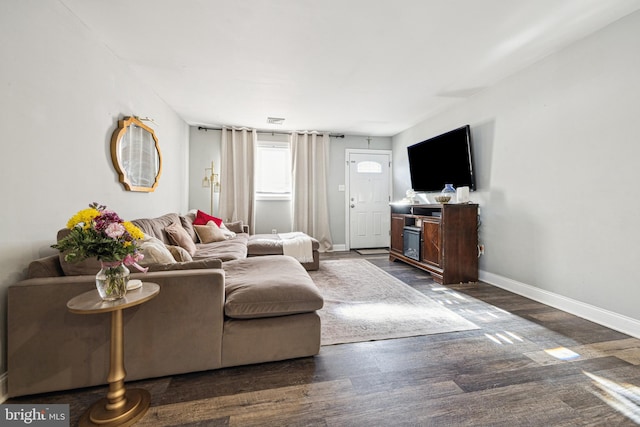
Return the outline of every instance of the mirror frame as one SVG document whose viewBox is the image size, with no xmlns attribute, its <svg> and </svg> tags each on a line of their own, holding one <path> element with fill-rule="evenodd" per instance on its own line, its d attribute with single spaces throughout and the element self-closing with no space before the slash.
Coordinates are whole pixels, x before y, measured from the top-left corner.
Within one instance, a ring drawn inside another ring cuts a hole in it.
<svg viewBox="0 0 640 427">
<path fill-rule="evenodd" d="M 135 117 L 126 117 L 118 122 L 118 128 L 113 132 L 111 140 L 111 155 L 114 166 L 119 175 L 119 180 L 124 186 L 127 191 L 146 192 L 152 192 L 156 189 L 162 170 L 162 157 L 157 138 L 153 129 L 147 126 Z M 137 126 L 150 133 L 153 139 L 158 157 L 158 168 L 153 185 L 151 187 L 137 186 L 132 184 L 131 180 L 123 166 L 120 156 L 120 150 L 122 142 L 130 126 Z"/>
</svg>

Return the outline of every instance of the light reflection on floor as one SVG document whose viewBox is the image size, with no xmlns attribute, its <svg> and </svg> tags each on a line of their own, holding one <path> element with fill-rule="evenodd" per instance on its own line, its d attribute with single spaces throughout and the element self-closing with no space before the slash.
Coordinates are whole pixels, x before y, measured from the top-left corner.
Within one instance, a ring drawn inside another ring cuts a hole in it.
<svg viewBox="0 0 640 427">
<path fill-rule="evenodd" d="M 592 388 L 590 392 L 611 407 L 637 424 L 640 424 L 640 387 L 628 383 L 618 382 L 584 371 L 582 372 L 591 380 Z M 562 346 L 539 351 L 524 353 L 538 363 L 546 363 L 545 358 L 535 357 L 536 353 L 545 354 L 560 363 L 567 362 L 572 362 L 583 358 L 578 352 Z M 469 300 L 460 294 L 445 287 L 431 287 L 431 291 L 439 293 L 438 302 L 443 306 L 459 305 Z M 497 345 L 513 345 L 526 342 L 523 338 L 510 331 L 484 333 L 485 337 Z M 460 308 L 461 311 L 473 317 L 485 318 L 489 316 L 497 319 L 504 316 L 512 316 L 513 314 L 503 309 L 494 306 L 489 310 L 481 310 L 477 311 L 467 308 Z M 590 358 L 588 353 L 584 357 Z"/>
<path fill-rule="evenodd" d="M 512 332 L 508 331 L 502 332 L 497 332 L 493 334 L 485 333 L 485 337 L 496 343 L 501 345 L 506 344 L 515 344 L 515 341 L 524 342 L 523 338 L 516 334 Z"/>
<path fill-rule="evenodd" d="M 596 396 L 611 407 L 615 409 L 636 423 L 640 425 L 640 387 L 627 383 L 619 383 L 591 373 L 584 371 L 582 372 L 591 379 L 595 389 L 590 391 Z"/>
<path fill-rule="evenodd" d="M 543 350 L 548 354 L 557 359 L 568 361 L 569 360 L 573 360 L 579 358 L 580 356 L 579 354 L 571 350 L 564 347 L 558 347 L 556 348 Z"/>
</svg>

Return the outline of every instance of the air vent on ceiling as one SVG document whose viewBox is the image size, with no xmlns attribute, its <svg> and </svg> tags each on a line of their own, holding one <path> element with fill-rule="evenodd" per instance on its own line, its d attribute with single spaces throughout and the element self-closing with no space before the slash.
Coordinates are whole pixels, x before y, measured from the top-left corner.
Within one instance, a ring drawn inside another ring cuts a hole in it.
<svg viewBox="0 0 640 427">
<path fill-rule="evenodd" d="M 277 125 L 283 124 L 284 120 L 285 120 L 284 118 L 268 117 L 267 118 L 267 123 L 270 124 L 279 124 Z"/>
</svg>

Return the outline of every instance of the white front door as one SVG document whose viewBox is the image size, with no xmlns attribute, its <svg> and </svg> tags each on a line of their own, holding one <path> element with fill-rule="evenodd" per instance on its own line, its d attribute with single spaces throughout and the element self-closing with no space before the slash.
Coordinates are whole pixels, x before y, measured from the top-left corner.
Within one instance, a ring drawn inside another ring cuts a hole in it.
<svg viewBox="0 0 640 427">
<path fill-rule="evenodd" d="M 388 247 L 390 239 L 390 216 L 391 174 L 391 153 L 386 151 L 364 150 L 360 152 L 347 152 L 348 182 L 347 206 L 349 219 L 349 245 L 351 249 Z"/>
</svg>

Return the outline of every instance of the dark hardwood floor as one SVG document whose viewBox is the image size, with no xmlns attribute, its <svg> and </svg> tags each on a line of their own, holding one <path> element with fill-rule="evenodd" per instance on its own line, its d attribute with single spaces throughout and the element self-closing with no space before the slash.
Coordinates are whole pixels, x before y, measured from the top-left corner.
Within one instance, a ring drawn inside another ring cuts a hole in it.
<svg viewBox="0 0 640 427">
<path fill-rule="evenodd" d="M 127 385 L 146 388 L 151 394 L 151 409 L 137 425 L 150 426 L 626 426 L 640 421 L 640 340 L 483 283 L 445 286 L 433 282 L 426 273 L 399 262 L 389 262 L 386 256 L 376 255 L 365 258 L 479 326 L 479 330 L 323 347 L 316 357 L 190 374 L 136 382 Z M 87 389 L 15 398 L 5 403 L 70 403 L 72 426 L 93 401 L 105 396 L 106 386 Z M 321 260 L 359 256 L 356 252 L 323 254 Z"/>
</svg>

